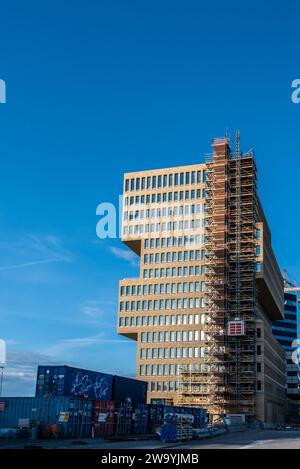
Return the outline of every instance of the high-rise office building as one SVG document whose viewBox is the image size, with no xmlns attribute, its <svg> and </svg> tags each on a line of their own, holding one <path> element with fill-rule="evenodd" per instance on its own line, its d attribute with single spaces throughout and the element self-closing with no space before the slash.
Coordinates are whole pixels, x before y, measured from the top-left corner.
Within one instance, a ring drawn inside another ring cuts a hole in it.
<svg viewBox="0 0 300 469">
<path fill-rule="evenodd" d="M 284 295 L 284 320 L 280 321 L 273 321 L 273 333 L 274 335 L 281 345 L 285 352 L 286 360 L 286 375 L 287 397 L 292 400 L 296 400 L 300 402 L 300 375 L 298 351 L 299 347 L 297 342 L 298 336 L 298 298 L 296 292 L 287 290 Z"/>
<path fill-rule="evenodd" d="M 213 154 L 207 156 L 203 164 L 129 173 L 124 175 L 124 192 L 122 241 L 140 257 L 140 277 L 135 279 L 125 279 L 120 282 L 119 297 L 118 333 L 137 341 L 137 377 L 148 381 L 148 401 L 190 405 L 201 405 L 207 408 L 212 418 L 216 420 L 227 414 L 244 414 L 248 420 L 258 419 L 263 422 L 283 421 L 285 410 L 285 363 L 283 350 L 272 334 L 272 321 L 283 319 L 283 281 L 271 245 L 271 235 L 257 193 L 257 180 L 255 159 L 252 153 L 242 154 L 239 150 L 239 136 L 234 154 L 227 138 L 213 140 Z"/>
</svg>

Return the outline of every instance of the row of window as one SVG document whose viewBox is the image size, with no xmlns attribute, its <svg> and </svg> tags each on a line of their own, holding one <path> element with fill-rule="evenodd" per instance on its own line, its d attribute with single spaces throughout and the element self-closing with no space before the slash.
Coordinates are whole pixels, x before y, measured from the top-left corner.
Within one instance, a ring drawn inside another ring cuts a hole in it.
<svg viewBox="0 0 300 469">
<path fill-rule="evenodd" d="M 188 314 L 166 315 L 155 315 L 143 316 L 119 317 L 119 327 L 129 327 L 161 326 L 169 326 L 178 325 L 176 326 L 185 325 L 197 325 L 205 323 L 205 315 L 203 312 L 200 316 L 196 313 L 197 314 Z"/>
<path fill-rule="evenodd" d="M 151 225 L 151 232 L 157 232 L 157 233 L 169 231 L 173 231 L 192 230 L 199 229 L 204 227 L 204 221 L 199 219 L 193 219 L 191 220 L 184 220 L 169 222 L 164 222 L 160 223 L 160 222 Z M 135 225 L 134 230 L 131 224 L 132 229 L 127 230 L 127 232 L 136 233 L 143 233 L 145 228 L 145 233 L 150 233 L 150 227 L 149 223 L 144 225 Z M 126 230 L 123 231 L 126 232 Z"/>
<path fill-rule="evenodd" d="M 199 291 L 204 292 L 205 288 L 205 281 L 197 282 L 189 282 L 167 283 L 154 284 L 142 285 L 133 285 L 121 286 L 120 291 L 120 297 L 127 296 L 156 295 L 188 293 L 199 292 Z"/>
<path fill-rule="evenodd" d="M 198 230 L 201 224 L 200 222 L 196 224 L 194 219 L 191 223 L 175 222 L 162 223 L 144 224 L 140 224 L 125 226 L 123 228 L 123 236 L 134 235 L 140 235 L 152 233 L 163 233 L 177 231 L 181 233 L 185 230 L 195 230 L 197 225 Z M 191 236 L 192 241 L 193 239 L 193 244 L 200 244 L 205 242 L 205 237 L 198 235 L 196 236 Z"/>
<path fill-rule="evenodd" d="M 147 365 L 141 364 L 139 372 L 140 376 L 174 376 L 178 374 L 178 366 L 171 364 L 157 364 L 153 365 L 145 364 Z M 176 358 L 199 358 L 199 348 L 184 348 L 180 349 L 175 349 L 184 351 Z M 184 357 L 183 355 L 184 352 Z"/>
<path fill-rule="evenodd" d="M 141 332 L 141 343 L 156 343 L 173 342 L 177 342 L 177 336 L 174 330 L 172 334 L 168 332 L 160 331 L 158 332 Z M 201 333 L 199 336 L 199 331 L 178 331 L 178 342 L 194 341 L 197 332 L 197 341 L 201 340 L 201 341 L 205 340 L 204 331 L 200 331 Z M 164 353 L 168 354 L 167 358 L 185 358 L 186 355 L 181 352 L 181 347 L 176 348 L 164 349 Z M 201 352 L 200 356 L 202 357 L 204 352 L 204 347 L 201 347 Z M 184 336 L 185 340 L 181 340 Z M 159 359 L 160 358 L 164 358 L 162 355 Z M 187 356 L 190 357 L 190 354 Z M 186 350 L 186 348 L 183 349 Z M 192 350 L 192 348 L 189 349 Z"/>
<path fill-rule="evenodd" d="M 178 298 L 174 299 L 169 299 L 133 301 L 120 302 L 120 312 L 148 311 L 173 310 L 201 308 L 204 308 L 205 303 L 204 298 Z"/>
<path fill-rule="evenodd" d="M 157 248 L 174 247 L 179 247 L 191 245 L 195 242 L 195 238 L 194 240 L 192 235 L 191 237 L 187 236 L 173 237 L 168 237 L 145 239 L 144 242 L 144 248 L 146 249 L 150 248 L 151 249 Z M 202 258 L 204 258 L 204 250 L 201 254 Z"/>
<path fill-rule="evenodd" d="M 201 171 L 191 171 L 161 175 L 146 176 L 144 177 L 129 178 L 125 180 L 125 191 L 144 190 L 155 189 L 159 189 L 163 187 L 183 186 L 184 185 L 205 183 L 206 179 L 206 171 L 204 170 L 201 178 Z"/>
<path fill-rule="evenodd" d="M 196 261 L 202 259 L 203 261 L 205 257 L 205 253 L 204 249 L 200 254 L 200 250 L 191 250 L 187 251 L 177 251 L 156 253 L 144 254 L 143 260 L 144 264 L 158 264 L 162 263 L 181 262 L 181 261 L 190 262 L 196 260 Z"/>
<path fill-rule="evenodd" d="M 143 270 L 143 279 L 162 278 L 181 277 L 196 276 L 200 275 L 201 270 L 200 266 L 196 265 L 197 266 L 189 266 L 168 268 L 146 269 Z"/>
<path fill-rule="evenodd" d="M 153 332 L 142 333 L 141 340 L 142 343 L 149 343 L 153 342 L 152 338 L 156 339 L 154 343 L 165 343 L 172 342 L 170 343 L 192 342 L 205 341 L 205 334 L 204 330 L 184 330 L 182 331 L 162 331 L 151 333 Z M 171 353 L 173 349 L 165 348 L 146 348 L 148 349 L 142 348 L 140 351 L 140 359 L 175 358 L 175 355 Z"/>
<path fill-rule="evenodd" d="M 150 386 L 151 392 L 169 392 L 178 391 L 178 383 L 176 380 L 175 382 L 171 381 L 160 381 L 154 382 L 152 380 Z"/>
<path fill-rule="evenodd" d="M 174 381 L 151 381 L 150 386 L 151 393 L 152 392 L 169 392 L 178 391 L 179 387 L 178 381 L 172 382 Z M 193 387 L 194 392 L 201 392 L 206 393 L 207 391 L 207 386 L 203 385 L 198 385 L 194 384 Z M 261 391 L 262 389 L 262 385 L 261 381 L 257 381 L 256 385 L 256 389 L 257 391 Z M 297 387 L 297 385 L 292 385 L 288 387 Z M 145 369 L 144 371 L 144 377 L 145 375 Z"/>
<path fill-rule="evenodd" d="M 297 306 L 297 298 L 295 295 L 295 300 L 287 299 L 284 300 L 284 305 L 293 306 Z"/>
<path fill-rule="evenodd" d="M 167 218 L 172 219 L 170 218 L 176 217 L 191 216 L 195 214 L 201 214 L 201 204 L 192 205 L 186 205 L 185 207 L 181 206 L 159 208 L 145 209 L 147 210 L 142 209 L 130 210 L 131 211 L 125 210 L 123 214 L 123 220 L 125 221 L 129 220 L 146 219 L 150 219 L 150 218 L 154 219 Z"/>
<path fill-rule="evenodd" d="M 136 205 L 137 207 L 140 203 L 142 205 L 155 204 L 159 204 L 167 202 L 187 201 L 194 200 L 199 200 L 206 197 L 206 189 L 198 189 L 194 190 L 177 191 L 165 193 L 151 194 L 139 196 L 135 196 L 125 197 L 124 202 L 124 206 L 131 206 Z"/>
</svg>

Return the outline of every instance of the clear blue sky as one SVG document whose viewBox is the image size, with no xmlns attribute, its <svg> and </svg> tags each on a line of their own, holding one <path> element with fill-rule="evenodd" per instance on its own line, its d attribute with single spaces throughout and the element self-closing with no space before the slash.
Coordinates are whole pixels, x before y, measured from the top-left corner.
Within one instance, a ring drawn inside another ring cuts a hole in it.
<svg viewBox="0 0 300 469">
<path fill-rule="evenodd" d="M 0 77 L 7 82 L 7 104 L 0 106 L 0 153 L 1 157 L 0 186 L 0 336 L 8 341 L 9 357 L 5 394 L 26 394 L 33 391 L 33 374 L 36 363 L 67 363 L 133 376 L 135 368 L 135 344 L 115 334 L 118 278 L 138 275 L 136 259 L 117 241 L 98 241 L 95 233 L 97 204 L 103 201 L 116 202 L 121 189 L 123 172 L 201 162 L 210 145 L 211 137 L 223 135 L 226 127 L 241 129 L 243 150 L 254 148 L 257 156 L 260 194 L 273 234 L 273 244 L 281 266 L 300 279 L 299 252 L 299 154 L 300 106 L 291 103 L 291 81 L 300 77 L 299 44 L 299 1 L 219 1 L 211 2 L 166 0 L 137 1 L 115 0 L 64 1 L 2 0 L 0 4 Z"/>
</svg>

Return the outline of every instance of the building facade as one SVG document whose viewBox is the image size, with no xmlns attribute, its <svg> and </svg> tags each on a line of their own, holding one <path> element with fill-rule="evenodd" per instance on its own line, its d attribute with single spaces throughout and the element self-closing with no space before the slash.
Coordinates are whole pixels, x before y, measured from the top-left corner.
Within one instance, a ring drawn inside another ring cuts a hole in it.
<svg viewBox="0 0 300 469">
<path fill-rule="evenodd" d="M 190 405 L 204 405 L 215 419 L 231 413 L 245 414 L 250 421 L 257 418 L 263 422 L 283 421 L 285 405 L 285 368 L 284 353 L 272 333 L 272 321 L 283 319 L 283 281 L 271 245 L 271 235 L 257 195 L 256 184 L 256 168 L 253 154 L 241 154 L 239 150 L 233 155 L 227 138 L 213 140 L 213 154 L 202 164 L 124 174 L 122 241 L 140 257 L 140 278 L 121 280 L 119 288 L 118 333 L 137 341 L 137 378 L 148 381 L 148 401 Z"/>
<path fill-rule="evenodd" d="M 298 308 L 298 298 L 296 293 L 286 291 L 284 295 L 284 320 L 280 321 L 274 321 L 272 329 L 273 333 L 285 352 L 286 360 L 286 375 L 287 395 L 288 399 L 300 401 L 300 372 L 298 360 L 298 344 L 295 342 L 298 337 L 298 314 L 297 316 Z"/>
</svg>

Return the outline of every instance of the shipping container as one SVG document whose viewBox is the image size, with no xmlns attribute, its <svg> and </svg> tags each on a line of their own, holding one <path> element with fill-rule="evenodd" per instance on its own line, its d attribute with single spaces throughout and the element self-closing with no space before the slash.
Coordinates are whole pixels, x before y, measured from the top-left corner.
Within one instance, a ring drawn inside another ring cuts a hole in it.
<svg viewBox="0 0 300 469">
<path fill-rule="evenodd" d="M 85 396 L 91 399 L 104 400 L 112 400 L 113 375 L 111 375 L 67 366 L 39 366 L 37 374 L 36 393 L 36 397 L 45 397 L 49 396 L 62 397 L 76 397 Z"/>
<path fill-rule="evenodd" d="M 62 397 L 41 398 L 31 397 L 13 397 L 11 398 L 1 398 L 0 415 L 0 428 L 24 428 L 28 429 L 38 427 L 39 431 L 39 436 L 50 437 L 70 437 L 70 438 L 91 436 L 92 430 L 93 400 Z"/>
<path fill-rule="evenodd" d="M 118 404 L 116 411 L 116 426 L 115 435 L 120 438 L 126 439 L 129 436 L 133 434 L 133 407 L 130 402 L 127 402 Z"/>
<path fill-rule="evenodd" d="M 147 434 L 148 430 L 148 418 L 149 414 L 148 409 L 148 405 L 139 403 L 135 405 L 134 410 L 132 416 L 133 423 L 132 428 L 132 433 L 135 435 L 143 435 Z"/>
<path fill-rule="evenodd" d="M 126 402 L 133 404 L 142 403 L 146 404 L 147 396 L 147 382 L 115 375 L 113 383 L 113 400 L 117 402 L 117 403 Z"/>
<path fill-rule="evenodd" d="M 116 404 L 114 401 L 110 401 L 97 400 L 94 401 L 93 418 L 93 425 L 94 433 L 95 437 L 100 437 L 111 436 L 115 434 L 116 428 Z"/>
</svg>

